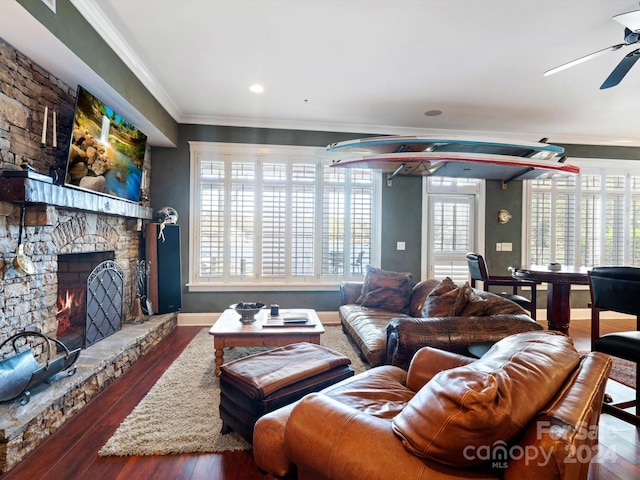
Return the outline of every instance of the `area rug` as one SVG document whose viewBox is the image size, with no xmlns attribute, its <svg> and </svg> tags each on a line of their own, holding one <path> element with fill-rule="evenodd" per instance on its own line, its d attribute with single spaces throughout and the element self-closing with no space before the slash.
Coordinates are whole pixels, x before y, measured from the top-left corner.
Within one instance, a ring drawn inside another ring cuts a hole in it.
<svg viewBox="0 0 640 480">
<path fill-rule="evenodd" d="M 612 357 L 613 363 L 609 378 L 629 387 L 635 389 L 636 385 L 636 364 L 630 361 L 618 358 Z"/>
<path fill-rule="evenodd" d="M 220 435 L 222 423 L 218 415 L 219 397 L 219 380 L 214 374 L 215 364 L 212 338 L 204 328 L 190 343 L 123 422 L 99 452 L 100 456 L 159 455 L 198 452 L 219 452 L 233 450 L 244 450 L 252 448 L 243 438 L 234 433 Z M 321 344 L 348 356 L 356 373 L 366 370 L 368 366 L 360 359 L 350 340 L 339 327 L 325 327 L 325 333 L 321 337 Z M 228 361 L 265 350 L 265 348 L 226 348 L 224 359 Z"/>
</svg>

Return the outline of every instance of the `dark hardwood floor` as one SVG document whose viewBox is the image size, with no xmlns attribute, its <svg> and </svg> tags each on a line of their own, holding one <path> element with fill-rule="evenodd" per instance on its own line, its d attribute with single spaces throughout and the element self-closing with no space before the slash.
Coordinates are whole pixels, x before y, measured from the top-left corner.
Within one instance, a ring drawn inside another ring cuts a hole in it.
<svg viewBox="0 0 640 480">
<path fill-rule="evenodd" d="M 164 456 L 129 457 L 100 457 L 96 454 L 124 419 L 202 327 L 179 327 L 121 377 L 114 382 L 11 471 L 0 476 L 0 480 L 59 480 L 86 479 L 96 480 L 123 479 L 207 479 L 247 480 L 264 478 L 254 463 L 250 452 L 226 452 L 222 454 L 188 454 Z M 601 418 L 599 451 L 604 455 L 599 463 L 592 462 L 589 478 L 593 480 L 626 479 L 640 478 L 640 440 L 638 428 L 605 414 Z M 579 320 L 571 323 L 571 334 L 578 350 L 589 350 L 589 321 Z M 610 331 L 630 330 L 634 328 L 634 320 L 602 320 L 602 333 Z M 611 381 L 606 390 L 616 398 L 633 395 L 633 390 Z"/>
</svg>

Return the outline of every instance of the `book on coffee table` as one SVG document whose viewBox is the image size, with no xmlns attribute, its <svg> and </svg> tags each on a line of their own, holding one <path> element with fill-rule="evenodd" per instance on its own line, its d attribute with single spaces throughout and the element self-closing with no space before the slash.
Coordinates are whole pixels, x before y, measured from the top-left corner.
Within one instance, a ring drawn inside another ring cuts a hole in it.
<svg viewBox="0 0 640 480">
<path fill-rule="evenodd" d="M 299 326 L 314 326 L 314 322 L 310 319 L 308 314 L 303 311 L 288 311 L 286 312 L 282 312 L 276 316 L 267 315 L 263 322 L 263 327 L 283 327 L 290 326 L 294 327 Z"/>
</svg>

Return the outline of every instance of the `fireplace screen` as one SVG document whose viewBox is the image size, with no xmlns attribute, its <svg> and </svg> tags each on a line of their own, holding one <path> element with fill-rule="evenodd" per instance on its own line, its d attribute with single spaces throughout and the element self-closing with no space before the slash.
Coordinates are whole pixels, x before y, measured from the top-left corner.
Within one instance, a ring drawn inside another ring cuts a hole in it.
<svg viewBox="0 0 640 480">
<path fill-rule="evenodd" d="M 108 260 L 97 266 L 89 276 L 87 283 L 87 308 L 86 319 L 85 348 L 90 345 L 120 330 L 123 318 L 124 282 L 124 272 L 115 261 Z"/>
<path fill-rule="evenodd" d="M 124 274 L 122 268 L 112 260 L 105 260 L 91 267 L 91 261 L 100 254 L 72 254 L 64 256 L 66 261 L 64 267 L 59 260 L 60 269 L 65 271 L 59 273 L 59 287 L 56 318 L 58 322 L 57 338 L 71 348 L 85 348 L 120 330 L 123 320 L 124 298 Z M 83 270 L 84 264 L 90 268 Z M 83 277 L 82 271 L 86 272 Z"/>
</svg>

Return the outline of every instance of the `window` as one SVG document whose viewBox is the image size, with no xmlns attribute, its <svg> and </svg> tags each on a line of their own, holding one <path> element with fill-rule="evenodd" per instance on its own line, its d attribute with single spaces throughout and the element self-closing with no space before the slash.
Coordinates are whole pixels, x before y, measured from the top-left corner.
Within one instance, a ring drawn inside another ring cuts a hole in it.
<svg viewBox="0 0 640 480">
<path fill-rule="evenodd" d="M 640 259 L 640 168 L 636 162 L 606 160 L 607 169 L 601 167 L 604 161 L 573 161 L 581 167 L 581 174 L 556 180 L 533 180 L 526 183 L 530 207 L 524 210 L 529 213 L 529 242 L 526 263 L 545 265 L 553 261 L 568 265 L 588 267 L 602 265 L 637 265 Z"/>
<path fill-rule="evenodd" d="M 474 179 L 439 177 L 428 177 L 426 183 L 428 204 L 427 217 L 426 221 L 428 225 L 428 255 L 427 278 L 444 279 L 447 275 L 457 283 L 462 284 L 468 280 L 469 274 L 466 254 L 470 251 L 476 251 L 476 242 L 475 221 L 477 204 L 482 202 L 481 196 L 484 191 L 484 184 L 483 180 Z"/>
<path fill-rule="evenodd" d="M 190 233 L 190 288 L 254 286 L 265 287 L 285 284 L 291 289 L 322 285 L 334 285 L 338 280 L 363 278 L 363 266 L 373 261 L 375 249 L 375 216 L 380 180 L 371 170 L 331 169 L 325 150 L 320 148 L 191 142 L 192 195 Z"/>
</svg>

